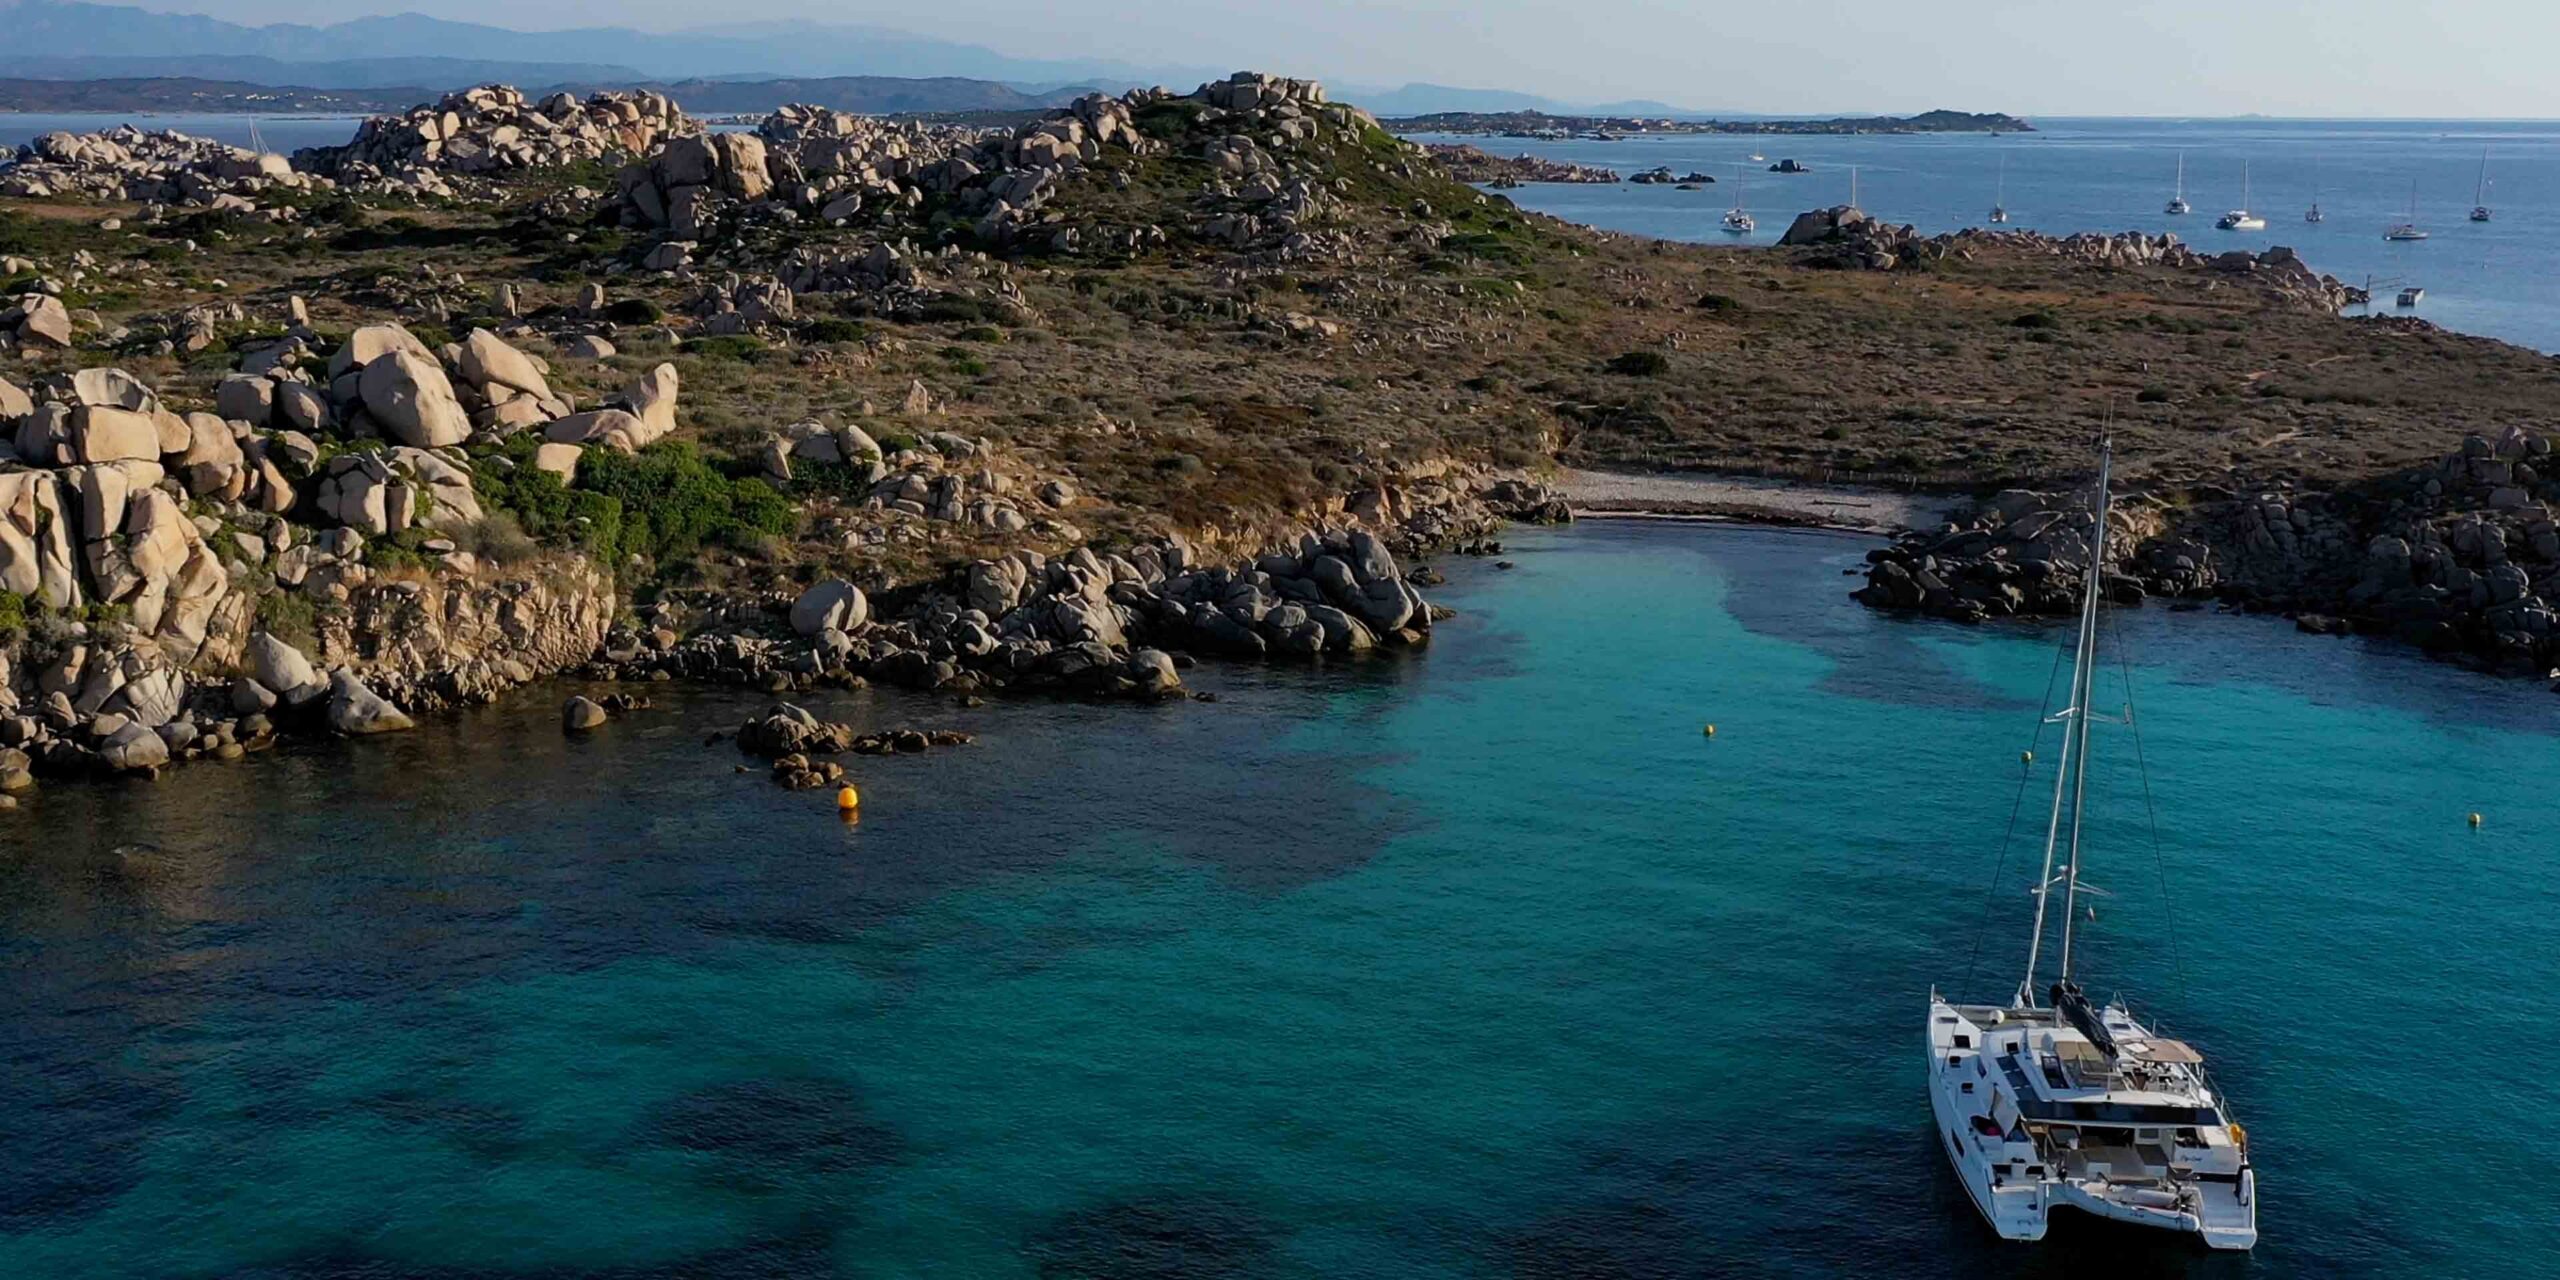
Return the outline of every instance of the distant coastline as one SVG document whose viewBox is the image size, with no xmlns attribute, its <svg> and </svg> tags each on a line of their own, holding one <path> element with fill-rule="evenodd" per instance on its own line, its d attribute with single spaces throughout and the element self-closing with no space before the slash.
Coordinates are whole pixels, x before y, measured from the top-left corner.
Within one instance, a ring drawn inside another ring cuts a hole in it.
<svg viewBox="0 0 2560 1280">
<path fill-rule="evenodd" d="M 1912 116 L 1881 116 L 1756 120 L 1685 119 L 1662 117 L 1563 115 L 1537 111 L 1447 112 L 1389 118 L 1380 122 L 1394 132 L 1537 138 L 1601 139 L 1623 135 L 1692 135 L 1721 134 L 1822 135 L 2034 132 L 2034 124 L 2009 114 L 1935 110 Z"/>
</svg>

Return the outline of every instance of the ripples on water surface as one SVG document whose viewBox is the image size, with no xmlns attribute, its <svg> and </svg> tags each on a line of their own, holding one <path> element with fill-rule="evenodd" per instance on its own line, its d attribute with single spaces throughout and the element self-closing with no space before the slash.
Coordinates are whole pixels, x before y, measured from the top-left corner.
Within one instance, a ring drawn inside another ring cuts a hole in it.
<svg viewBox="0 0 2560 1280">
<path fill-rule="evenodd" d="M 753 701 L 684 689 L 589 740 L 559 735 L 555 689 L 396 740 L 183 769 L 154 785 L 50 786 L 0 836 L 0 1275 L 57 1277 L 1288 1276 L 2073 1275 L 2132 1256 L 2145 1272 L 2267 1276 L 2550 1275 L 2555 1097 L 2545 1053 L 2558 990 L 2554 697 L 2256 619 L 2127 614 L 2183 964 L 2171 962 L 2128 738 L 2102 739 L 2093 877 L 2115 891 L 2083 938 L 2094 987 L 2123 987 L 2211 1052 L 2264 1165 L 2264 1247 L 2245 1261 L 2087 1228 L 2030 1248 L 1989 1241 L 1933 1149 L 1917 1053 L 1930 984 L 1992 998 L 2015 982 L 2027 909 L 2019 842 L 1971 983 L 1966 966 L 2056 637 L 1881 618 L 1842 598 L 1862 541 L 1757 530 L 1589 526 L 1520 539 L 1517 572 L 1453 564 L 1459 618 L 1426 657 L 1317 672 L 1204 669 L 1216 706 L 957 708 L 880 693 L 822 698 L 830 714 L 969 725 L 980 744 L 927 757 L 857 761 L 868 814 L 852 827 L 701 744 Z"/>
</svg>

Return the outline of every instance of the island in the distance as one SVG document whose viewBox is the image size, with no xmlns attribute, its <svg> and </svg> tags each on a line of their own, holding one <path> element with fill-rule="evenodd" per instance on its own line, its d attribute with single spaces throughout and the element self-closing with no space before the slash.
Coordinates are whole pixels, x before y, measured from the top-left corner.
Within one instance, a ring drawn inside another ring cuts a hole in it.
<svg viewBox="0 0 2560 1280">
<path fill-rule="evenodd" d="M 1399 134 L 1431 133 L 1536 138 L 1610 138 L 1631 134 L 1743 134 L 1832 135 L 1988 132 L 2033 132 L 2033 124 L 2010 114 L 1934 110 L 1907 117 L 1875 116 L 1816 119 L 1687 119 L 1658 117 L 1557 115 L 1531 110 L 1500 112 L 1446 112 L 1381 120 L 1382 125 Z"/>
</svg>

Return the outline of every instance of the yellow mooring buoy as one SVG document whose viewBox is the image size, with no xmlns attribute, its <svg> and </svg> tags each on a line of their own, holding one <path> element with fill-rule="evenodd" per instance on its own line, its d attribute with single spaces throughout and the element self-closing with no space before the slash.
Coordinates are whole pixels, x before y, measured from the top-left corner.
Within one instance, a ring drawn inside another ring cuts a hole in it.
<svg viewBox="0 0 2560 1280">
<path fill-rule="evenodd" d="M 840 812 L 851 813 L 858 810 L 860 806 L 860 799 L 856 788 L 849 783 L 840 788 L 836 798 L 837 806 Z"/>
<path fill-rule="evenodd" d="M 1715 737 L 1717 731 L 1716 726 L 1712 723 L 1704 725 L 1703 732 L 1703 736 L 1709 738 Z"/>
<path fill-rule="evenodd" d="M 2022 764 L 2032 764 L 2034 760 L 2034 753 L 2030 750 L 2022 750 L 2021 757 Z"/>
<path fill-rule="evenodd" d="M 2473 828 L 2479 828 L 2482 824 L 2482 815 L 2476 812 L 2472 812 L 2468 818 L 2469 825 Z"/>
</svg>

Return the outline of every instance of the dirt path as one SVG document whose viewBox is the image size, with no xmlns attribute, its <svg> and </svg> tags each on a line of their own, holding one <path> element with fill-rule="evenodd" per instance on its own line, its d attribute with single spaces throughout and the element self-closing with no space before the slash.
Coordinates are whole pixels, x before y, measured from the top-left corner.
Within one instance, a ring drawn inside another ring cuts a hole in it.
<svg viewBox="0 0 2560 1280">
<path fill-rule="evenodd" d="M 1697 517 L 1812 525 L 1881 533 L 1940 524 L 1958 500 L 1941 494 L 1886 491 L 1678 473 L 1624 473 L 1567 470 L 1556 481 L 1580 517 Z"/>
</svg>

